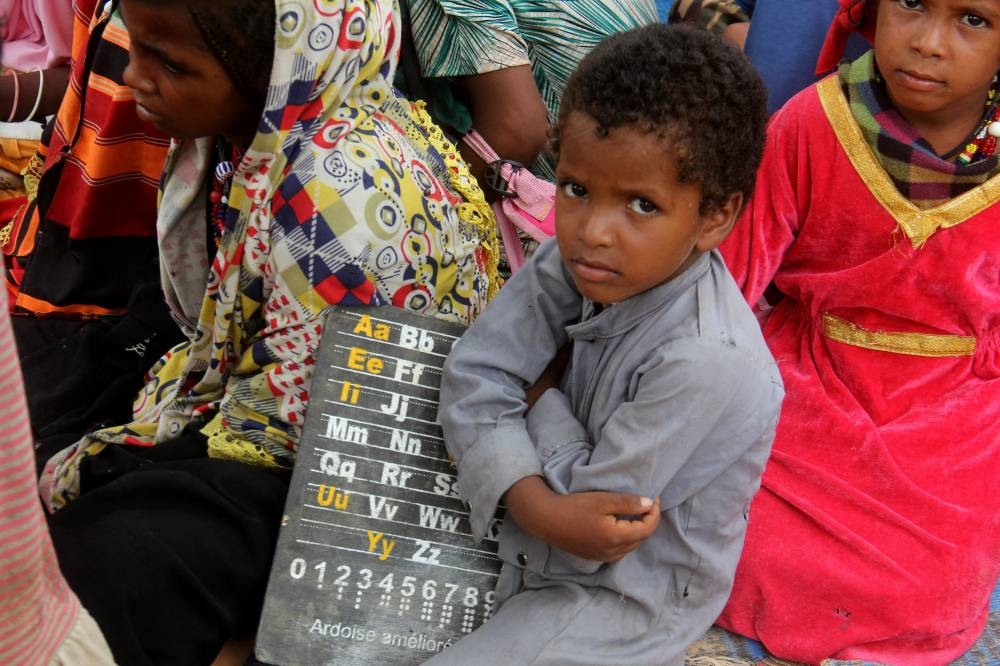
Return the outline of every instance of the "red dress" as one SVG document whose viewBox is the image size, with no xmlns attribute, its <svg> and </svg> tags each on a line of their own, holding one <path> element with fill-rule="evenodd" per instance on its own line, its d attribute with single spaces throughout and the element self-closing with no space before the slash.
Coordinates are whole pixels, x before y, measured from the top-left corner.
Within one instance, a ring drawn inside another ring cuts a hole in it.
<svg viewBox="0 0 1000 666">
<path fill-rule="evenodd" d="M 801 93 L 773 118 L 755 197 L 721 250 L 746 297 L 753 304 L 772 280 L 785 295 L 764 322 L 764 332 L 787 387 L 773 452 L 750 512 L 748 537 L 731 599 L 718 623 L 762 642 L 776 656 L 816 663 L 828 657 L 910 665 L 947 663 L 972 646 L 986 622 L 989 598 L 1000 573 L 1000 218 L 1000 175 L 936 208 L 919 210 L 897 192 L 861 135 L 834 76 Z"/>
</svg>

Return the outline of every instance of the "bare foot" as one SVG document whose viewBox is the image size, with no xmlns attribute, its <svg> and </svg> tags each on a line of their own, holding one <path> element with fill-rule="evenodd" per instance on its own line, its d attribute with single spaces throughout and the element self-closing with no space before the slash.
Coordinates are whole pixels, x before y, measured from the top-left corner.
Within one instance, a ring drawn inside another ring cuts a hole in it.
<svg viewBox="0 0 1000 666">
<path fill-rule="evenodd" d="M 211 666 L 243 666 L 253 650 L 254 638 L 250 638 L 239 640 L 230 640 L 224 645 L 213 662 Z"/>
</svg>

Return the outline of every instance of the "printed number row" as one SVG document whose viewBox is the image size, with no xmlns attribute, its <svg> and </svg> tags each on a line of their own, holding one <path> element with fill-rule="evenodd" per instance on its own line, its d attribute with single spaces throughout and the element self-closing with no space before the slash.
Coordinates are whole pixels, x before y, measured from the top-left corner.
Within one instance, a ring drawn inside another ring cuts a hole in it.
<svg viewBox="0 0 1000 666">
<path fill-rule="evenodd" d="M 439 583 L 433 579 L 426 579 L 422 583 L 415 577 L 410 575 L 400 576 L 390 572 L 376 582 L 374 573 L 367 567 L 358 570 L 353 584 L 360 590 L 367 590 L 373 586 L 386 594 L 391 594 L 396 587 L 403 597 L 411 597 L 419 593 L 423 600 L 432 601 L 440 597 L 442 603 L 448 604 L 461 602 L 467 609 L 479 605 L 481 595 L 485 608 L 492 609 L 496 596 L 494 590 L 489 590 L 480 595 L 480 590 L 474 586 L 465 587 L 452 583 Z M 331 574 L 337 574 L 329 583 L 335 586 L 350 586 L 353 572 L 351 567 L 342 564 L 336 566 Z M 295 558 L 290 563 L 289 574 L 293 580 L 301 580 L 307 575 L 309 566 L 304 558 Z M 316 584 L 321 585 L 327 582 L 328 562 L 320 561 L 313 565 L 312 569 L 316 572 Z"/>
</svg>

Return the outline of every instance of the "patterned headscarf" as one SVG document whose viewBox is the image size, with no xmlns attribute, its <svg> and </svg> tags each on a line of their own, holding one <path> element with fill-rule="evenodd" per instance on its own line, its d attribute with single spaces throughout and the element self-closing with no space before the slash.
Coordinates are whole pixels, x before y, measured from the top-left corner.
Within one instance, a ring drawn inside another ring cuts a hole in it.
<svg viewBox="0 0 1000 666">
<path fill-rule="evenodd" d="M 496 246 L 491 213 L 468 170 L 422 109 L 396 97 L 390 86 L 398 50 L 399 25 L 391 0 L 276 0 L 276 46 L 265 108 L 252 143 L 236 170 L 222 242 L 209 268 L 206 264 L 206 185 L 210 180 L 212 138 L 175 144 L 168 160 L 158 224 L 164 290 L 169 304 L 191 339 L 160 359 L 135 404 L 135 421 L 127 426 L 97 431 L 50 461 L 43 478 L 43 496 L 53 508 L 64 505 L 79 493 L 79 461 L 102 450 L 109 443 L 149 445 L 175 438 L 187 425 L 198 425 L 209 437 L 209 455 L 267 466 L 290 466 L 299 439 L 324 312 L 333 304 L 391 305 L 459 322 L 470 323 L 496 288 Z"/>
<path fill-rule="evenodd" d="M 970 164 L 957 163 L 954 158 L 964 146 L 964 141 L 950 154 L 940 155 L 899 112 L 892 104 L 878 73 L 873 52 L 869 51 L 851 63 L 845 62 L 838 68 L 842 89 L 863 137 L 877 160 L 901 195 L 920 209 L 930 209 L 943 204 L 984 183 L 999 174 L 997 157 L 979 160 Z"/>
</svg>

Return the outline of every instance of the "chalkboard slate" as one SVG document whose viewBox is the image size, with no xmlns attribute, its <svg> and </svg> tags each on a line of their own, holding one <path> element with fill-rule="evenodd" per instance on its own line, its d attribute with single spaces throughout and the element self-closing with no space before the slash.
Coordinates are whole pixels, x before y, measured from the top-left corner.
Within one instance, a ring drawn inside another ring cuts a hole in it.
<svg viewBox="0 0 1000 666">
<path fill-rule="evenodd" d="M 328 316 L 313 381 L 309 407 L 298 452 L 256 642 L 257 659 L 280 666 L 310 666 L 378 663 L 387 666 L 419 664 L 480 625 L 493 611 L 500 562 L 497 555 L 497 521 L 490 530 L 492 538 L 477 543 L 470 535 L 467 506 L 458 497 L 455 470 L 447 455 L 436 418 L 441 369 L 445 358 L 464 327 L 391 307 L 334 309 Z"/>
</svg>

